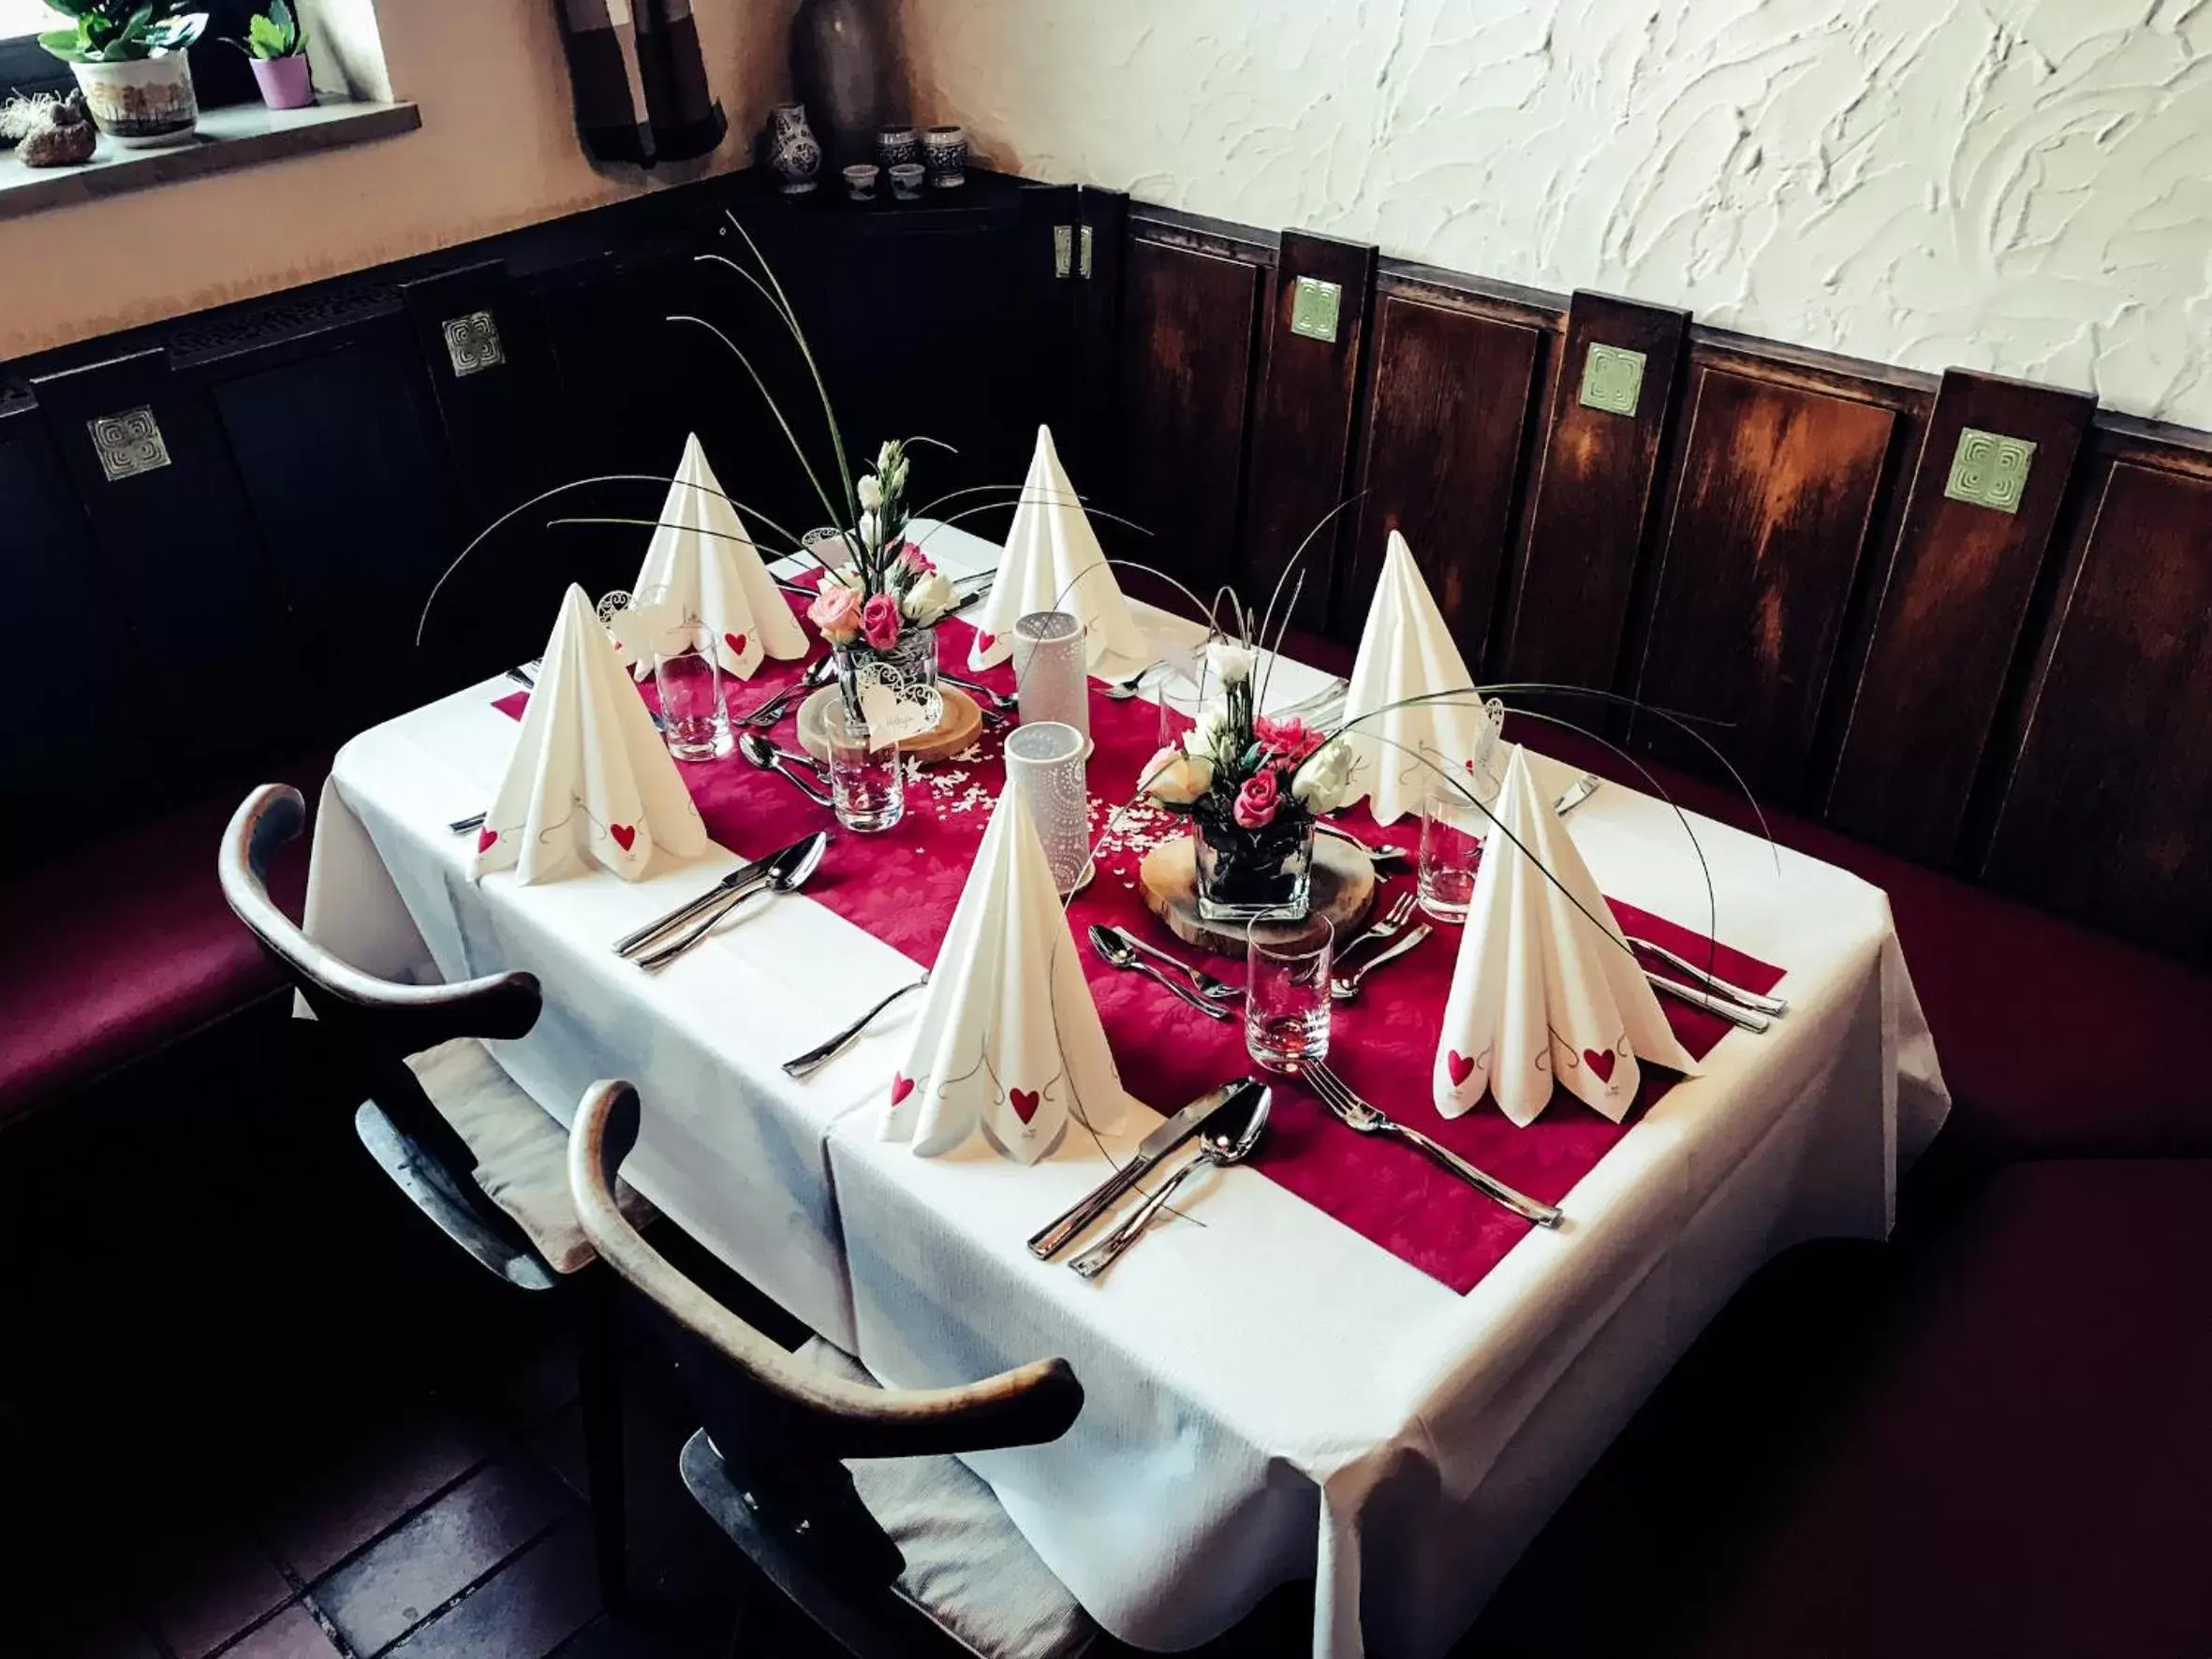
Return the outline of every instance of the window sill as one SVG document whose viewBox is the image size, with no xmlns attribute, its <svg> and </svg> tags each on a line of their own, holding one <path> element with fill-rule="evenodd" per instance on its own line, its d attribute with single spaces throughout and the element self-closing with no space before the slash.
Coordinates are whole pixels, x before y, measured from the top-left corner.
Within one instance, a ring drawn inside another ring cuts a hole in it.
<svg viewBox="0 0 2212 1659">
<path fill-rule="evenodd" d="M 163 149 L 125 150 L 103 135 L 94 159 L 81 166 L 37 169 L 22 166 L 11 151 L 0 154 L 0 221 L 55 208 L 94 201 L 145 187 L 376 140 L 417 129 L 421 123 L 415 104 L 330 101 L 301 110 L 278 111 L 250 103 L 201 111 L 194 140 Z"/>
</svg>

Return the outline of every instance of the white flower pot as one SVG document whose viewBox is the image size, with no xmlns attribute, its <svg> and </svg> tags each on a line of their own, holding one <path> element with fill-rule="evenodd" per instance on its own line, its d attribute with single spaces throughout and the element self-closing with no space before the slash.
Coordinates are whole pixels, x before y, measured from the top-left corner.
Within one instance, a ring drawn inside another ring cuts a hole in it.
<svg viewBox="0 0 2212 1659">
<path fill-rule="evenodd" d="M 75 63 L 71 66 L 96 125 L 120 146 L 128 149 L 162 146 L 189 140 L 197 124 L 197 99 L 186 54 L 177 51 L 143 59 L 119 62 Z"/>
</svg>

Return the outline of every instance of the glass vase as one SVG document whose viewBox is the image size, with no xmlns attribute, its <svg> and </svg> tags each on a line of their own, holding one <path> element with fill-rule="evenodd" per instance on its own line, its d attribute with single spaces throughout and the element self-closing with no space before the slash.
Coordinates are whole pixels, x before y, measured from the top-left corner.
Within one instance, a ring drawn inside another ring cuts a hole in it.
<svg viewBox="0 0 2212 1659">
<path fill-rule="evenodd" d="M 1315 831 L 1312 818 L 1302 815 L 1290 822 L 1280 819 L 1256 831 L 1198 820 L 1194 832 L 1199 914 L 1206 921 L 1301 920 L 1310 906 Z"/>
<path fill-rule="evenodd" d="M 854 685 L 855 676 L 869 664 L 880 662 L 896 672 L 908 686 L 936 688 L 939 674 L 936 625 L 919 626 L 908 623 L 890 648 L 880 651 L 859 639 L 832 647 L 838 680 L 847 706 L 857 711 L 857 695 Z"/>
</svg>

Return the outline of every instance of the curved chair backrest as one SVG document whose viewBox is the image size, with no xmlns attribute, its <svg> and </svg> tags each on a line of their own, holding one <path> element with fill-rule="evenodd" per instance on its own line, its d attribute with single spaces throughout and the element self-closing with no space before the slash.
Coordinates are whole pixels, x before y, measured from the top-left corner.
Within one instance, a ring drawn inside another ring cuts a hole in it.
<svg viewBox="0 0 2212 1659">
<path fill-rule="evenodd" d="M 265 874 L 273 853 L 298 834 L 305 816 L 302 797 L 289 785 L 269 785 L 257 788 L 238 809 L 225 833 L 217 868 L 226 901 L 313 1009 L 323 1036 L 361 1067 L 371 1094 L 398 1126 L 455 1175 L 465 1175 L 475 1162 L 459 1137 L 425 1097 L 404 1059 L 457 1037 L 514 1038 L 528 1033 L 542 1007 L 538 982 L 527 972 L 512 972 L 450 985 L 406 986 L 364 974 L 311 941 L 268 895 Z"/>
<path fill-rule="evenodd" d="M 859 1505 L 838 1459 L 922 1457 L 1046 1443 L 1065 1432 L 1082 1408 L 1084 1390 L 1066 1359 L 1042 1359 L 966 1386 L 936 1390 L 889 1390 L 829 1374 L 764 1335 L 672 1267 L 623 1215 L 614 1199 L 614 1180 L 639 1134 L 641 1108 L 635 1089 L 627 1082 L 599 1082 L 584 1095 L 570 1131 L 568 1182 L 582 1228 L 600 1256 L 684 1337 L 696 1400 L 725 1466 L 759 1509 L 789 1535 L 816 1538 L 816 1553 L 851 1563 L 889 1545 Z"/>
</svg>

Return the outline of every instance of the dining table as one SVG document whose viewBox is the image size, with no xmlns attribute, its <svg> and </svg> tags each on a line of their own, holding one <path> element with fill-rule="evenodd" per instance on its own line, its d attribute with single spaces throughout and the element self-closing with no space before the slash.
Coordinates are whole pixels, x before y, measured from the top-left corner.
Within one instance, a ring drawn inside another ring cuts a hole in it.
<svg viewBox="0 0 2212 1659">
<path fill-rule="evenodd" d="M 450 826 L 485 807 L 516 745 L 518 686 L 505 676 L 468 687 L 358 735 L 338 753 L 317 818 L 305 924 L 315 942 L 367 972 L 420 983 L 526 968 L 543 986 L 543 1014 L 526 1037 L 489 1046 L 513 1079 L 564 1124 L 595 1079 L 627 1078 L 643 1098 L 642 1134 L 624 1173 L 669 1219 L 891 1387 L 945 1387 L 1051 1355 L 1066 1358 L 1084 1388 L 1082 1414 L 1057 1441 L 968 1457 L 1038 1554 L 1106 1631 L 1139 1648 L 1176 1652 L 1213 1638 L 1285 1581 L 1313 1578 L 1315 1655 L 1436 1655 L 1449 1649 L 1551 1514 L 1737 1286 L 1782 1249 L 1815 1237 L 1885 1238 L 1899 1176 L 1941 1125 L 1950 1102 L 1883 892 L 1840 869 L 1610 782 L 1563 821 L 1615 912 L 1789 1005 L 1763 1033 L 1714 1023 L 1697 1033 L 1695 1075 L 1652 1081 L 1619 1125 L 1560 1094 L 1534 1124 L 1515 1129 L 1487 1102 L 1448 1126 L 1429 1103 L 1428 1072 L 1459 931 L 1449 925 L 1338 1009 L 1332 1059 L 1355 1088 L 1565 1212 L 1557 1228 L 1529 1226 L 1407 1150 L 1363 1139 L 1279 1076 L 1269 1154 L 1186 1185 L 1170 1217 L 1095 1280 L 1033 1255 L 1025 1241 L 1122 1164 L 1161 1115 L 1245 1068 L 1239 1039 L 1142 979 L 1093 977 L 1127 1096 L 1113 1130 L 1080 1124 L 1034 1165 L 1004 1158 L 981 1138 L 936 1157 L 878 1133 L 918 997 L 900 1000 L 844 1052 L 801 1079 L 781 1064 L 923 971 L 997 789 L 995 725 L 959 756 L 908 769 L 909 822 L 878 836 L 838 831 L 829 812 L 736 756 L 683 768 L 713 836 L 709 853 L 626 880 L 596 867 L 534 885 L 472 873 L 473 840 Z M 1194 960 L 1139 903 L 1133 866 L 1160 815 L 1128 803 L 1159 711 L 1094 681 L 1090 790 L 1104 853 L 1086 905 Z M 656 974 L 616 955 L 611 943 L 792 837 L 793 826 L 833 831 L 820 873 L 804 891 L 757 903 Z M 920 521 L 911 533 L 949 575 L 984 575 L 1001 550 L 957 526 Z M 1329 688 L 1323 669 L 1263 657 L 1264 708 L 1285 709 Z M 1141 626 L 1163 654 L 1189 649 L 1202 624 L 1137 604 Z M 1363 839 L 1413 848 L 1418 819 L 1379 828 L 1358 808 L 1340 815 Z M 943 624 L 946 667 L 966 672 L 965 623 Z M 798 666 L 774 664 L 731 705 L 756 702 Z M 1549 798 L 1579 774 L 1532 754 Z M 1242 979 L 1242 962 L 1205 958 L 1222 978 Z"/>
</svg>

